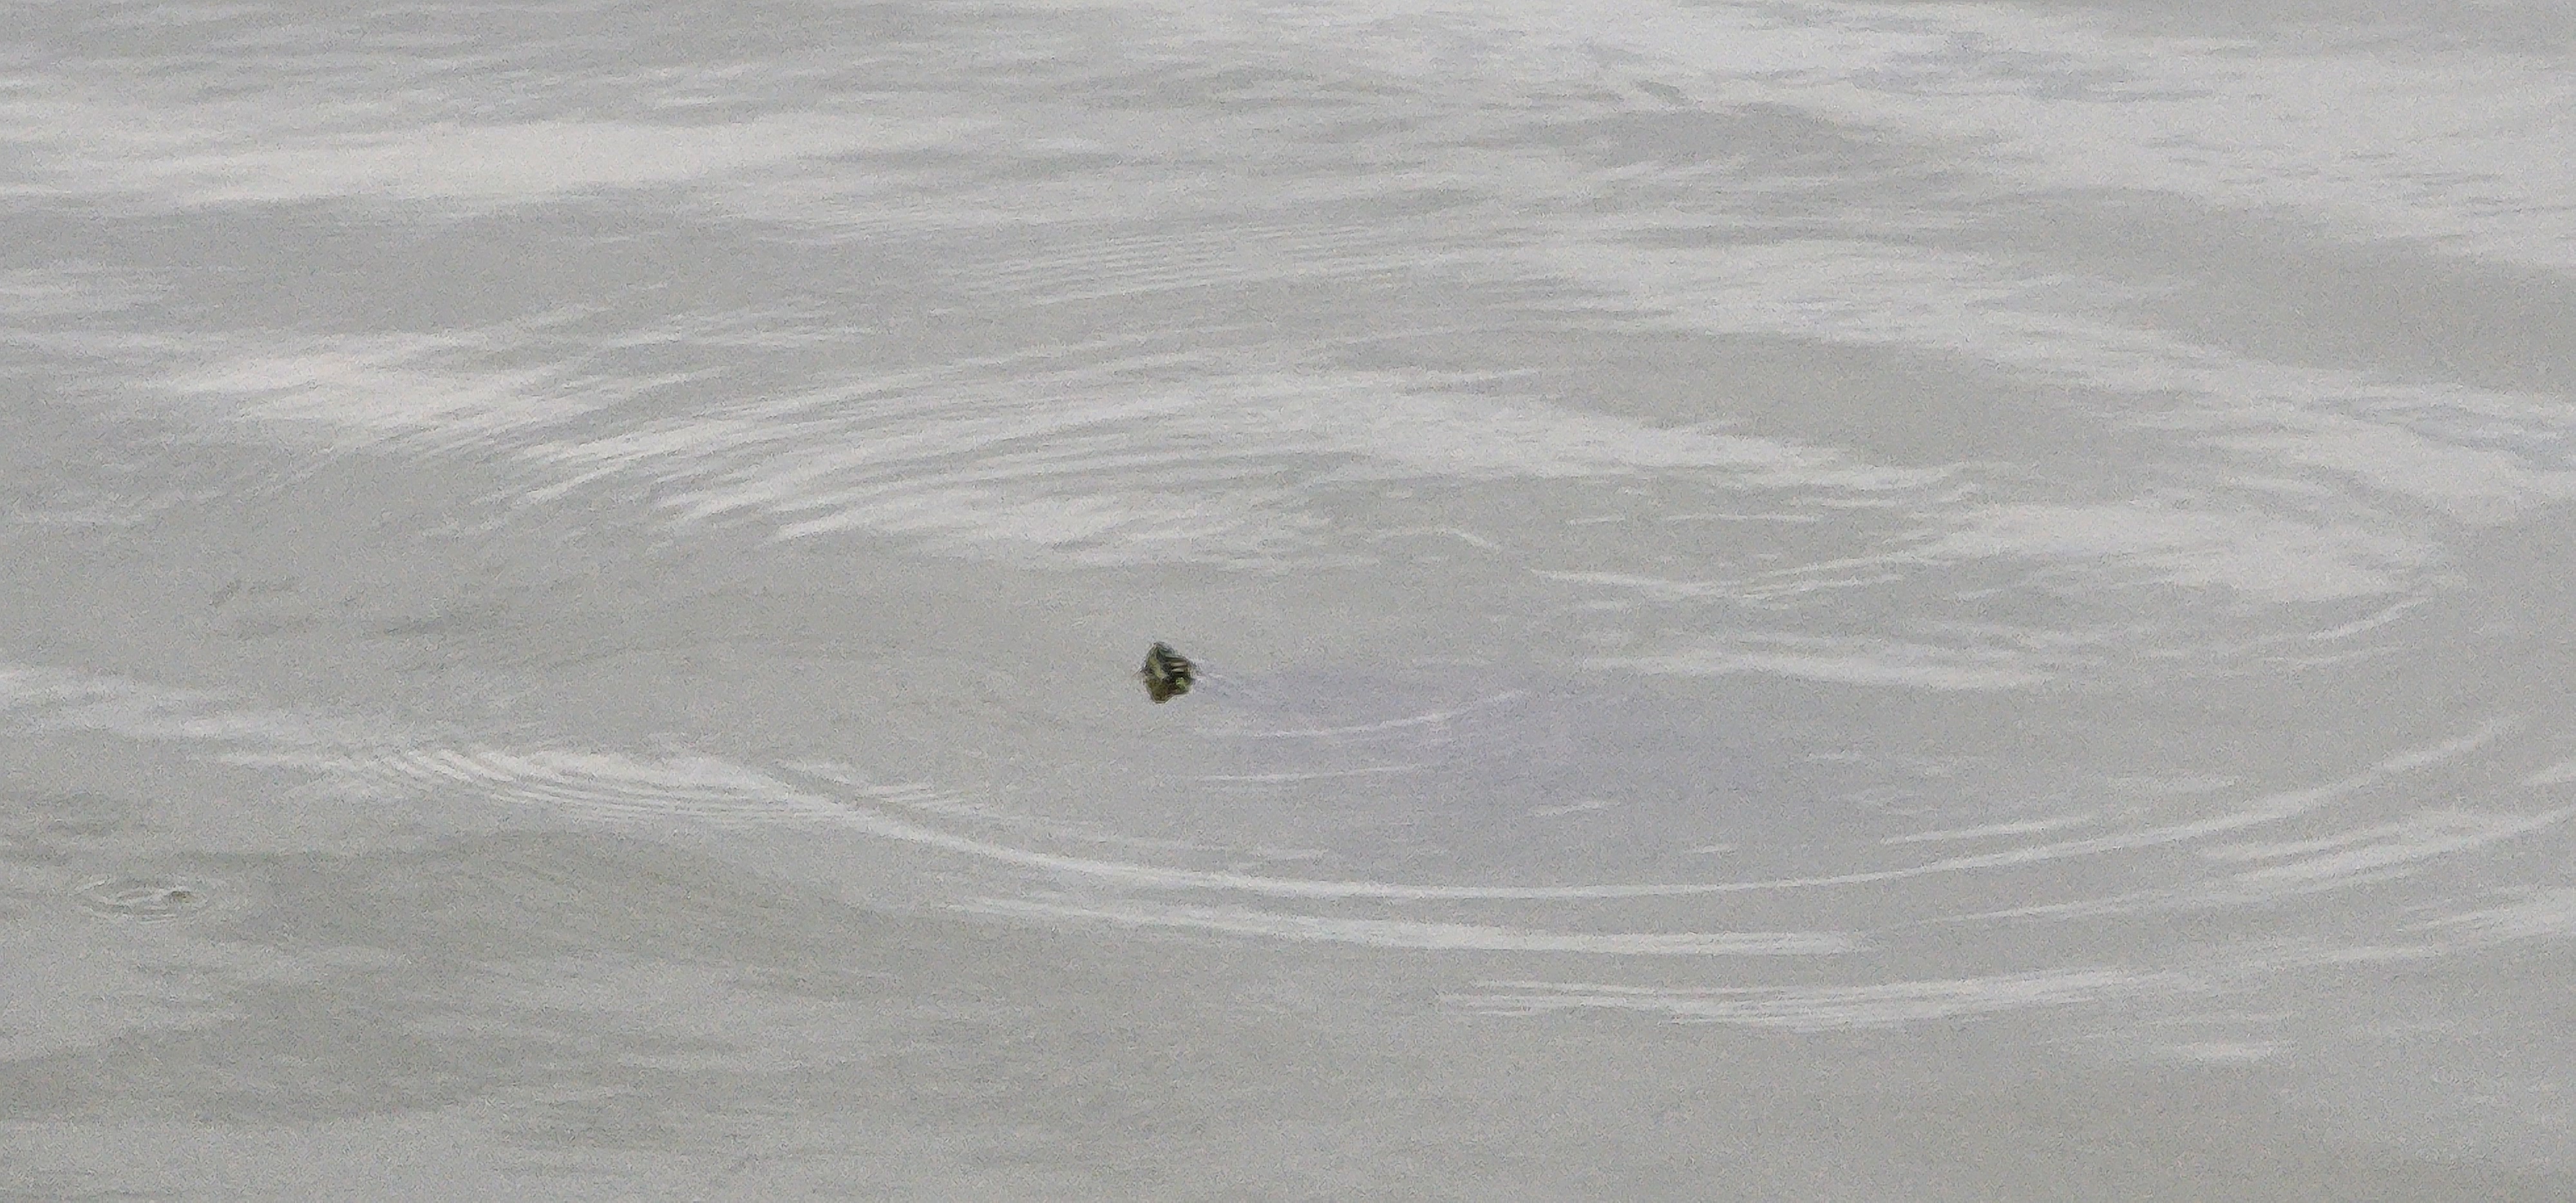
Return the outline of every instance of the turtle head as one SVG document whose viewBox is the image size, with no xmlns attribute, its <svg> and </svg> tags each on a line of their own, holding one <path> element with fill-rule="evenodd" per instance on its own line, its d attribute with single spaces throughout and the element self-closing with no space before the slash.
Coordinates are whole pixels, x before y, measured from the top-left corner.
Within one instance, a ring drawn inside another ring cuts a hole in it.
<svg viewBox="0 0 2576 1203">
<path fill-rule="evenodd" d="M 1151 700 L 1158 704 L 1187 693 L 1192 685 L 1195 670 L 1191 662 L 1166 643 L 1158 641 L 1152 645 L 1138 674 Z"/>
</svg>

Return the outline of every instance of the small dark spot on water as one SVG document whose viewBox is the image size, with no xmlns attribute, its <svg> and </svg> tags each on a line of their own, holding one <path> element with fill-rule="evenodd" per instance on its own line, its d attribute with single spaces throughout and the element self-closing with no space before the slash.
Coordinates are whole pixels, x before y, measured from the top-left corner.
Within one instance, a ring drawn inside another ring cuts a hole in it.
<svg viewBox="0 0 2576 1203">
<path fill-rule="evenodd" d="M 142 920 L 161 920 L 177 918 L 200 911 L 211 901 L 210 888 L 206 882 L 168 877 L 114 877 L 91 882 L 80 890 L 80 899 L 90 910 L 109 917 Z"/>
</svg>

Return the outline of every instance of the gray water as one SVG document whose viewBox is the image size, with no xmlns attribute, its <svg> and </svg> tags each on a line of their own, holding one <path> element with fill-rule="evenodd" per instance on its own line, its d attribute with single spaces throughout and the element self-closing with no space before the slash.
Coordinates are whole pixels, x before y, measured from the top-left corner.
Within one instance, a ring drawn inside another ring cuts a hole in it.
<svg viewBox="0 0 2576 1203">
<path fill-rule="evenodd" d="M 2576 155 L 2576 20 L 2560 5 L 1584 3 L 18 5 L 0 49 L 0 1198 L 2555 1200 L 2576 1197 L 2576 713 Z M 1207 687 L 1156 707 L 1132 674 L 1156 638 L 1206 661 Z"/>
</svg>

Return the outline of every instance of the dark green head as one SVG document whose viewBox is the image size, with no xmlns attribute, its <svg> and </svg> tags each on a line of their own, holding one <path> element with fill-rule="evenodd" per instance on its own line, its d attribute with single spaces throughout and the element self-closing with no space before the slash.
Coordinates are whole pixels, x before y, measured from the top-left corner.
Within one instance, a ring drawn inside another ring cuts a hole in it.
<svg viewBox="0 0 2576 1203">
<path fill-rule="evenodd" d="M 1139 674 L 1150 699 L 1158 704 L 1187 693 L 1191 687 L 1194 671 L 1192 663 L 1166 643 L 1156 642 L 1150 648 Z"/>
</svg>

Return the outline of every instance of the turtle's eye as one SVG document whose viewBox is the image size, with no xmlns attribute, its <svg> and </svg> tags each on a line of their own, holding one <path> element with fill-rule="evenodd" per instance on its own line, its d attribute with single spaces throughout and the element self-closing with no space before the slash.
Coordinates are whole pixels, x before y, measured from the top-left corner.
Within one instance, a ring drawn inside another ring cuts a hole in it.
<svg viewBox="0 0 2576 1203">
<path fill-rule="evenodd" d="M 1152 701 L 1158 704 L 1188 692 L 1192 683 L 1193 667 L 1189 660 L 1164 643 L 1156 642 L 1149 650 L 1139 674 Z"/>
</svg>

